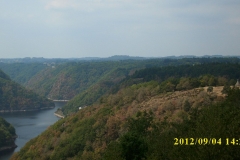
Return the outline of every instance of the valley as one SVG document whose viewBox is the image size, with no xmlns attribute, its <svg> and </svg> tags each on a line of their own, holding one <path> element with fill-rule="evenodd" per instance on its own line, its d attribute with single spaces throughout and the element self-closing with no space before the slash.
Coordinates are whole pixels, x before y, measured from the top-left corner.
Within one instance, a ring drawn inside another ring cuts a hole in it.
<svg viewBox="0 0 240 160">
<path fill-rule="evenodd" d="M 240 112 L 237 96 L 239 96 L 239 89 L 234 86 L 240 74 L 240 58 L 184 58 L 180 59 L 158 59 L 107 61 L 94 61 L 55 63 L 54 67 L 46 66 L 33 72 L 15 72 L 10 64 L 0 64 L 13 78 L 24 77 L 24 73 L 29 73 L 30 77 L 21 82 L 23 86 L 41 96 L 62 101 L 68 100 L 66 104 L 54 113 L 62 118 L 37 137 L 28 142 L 25 146 L 11 157 L 12 160 L 19 159 L 104 159 L 134 159 L 134 157 L 149 159 L 175 159 L 180 157 L 184 159 L 190 159 L 197 155 L 205 159 L 203 152 L 209 152 L 215 148 L 207 147 L 203 150 L 201 146 L 192 147 L 192 154 L 183 154 L 185 149 L 174 147 L 172 142 L 174 138 L 183 136 L 196 137 L 218 137 L 235 136 L 239 133 L 234 128 L 240 120 L 238 116 L 234 114 Z M 234 148 L 228 149 L 221 145 L 221 152 L 228 155 L 236 152 Z M 25 70 L 25 64 L 17 64 L 21 68 Z M 227 127 L 230 131 L 228 135 L 224 132 Z M 236 119 L 236 123 L 231 121 L 232 116 Z M 208 156 L 217 156 L 211 152 Z M 43 64 L 30 64 L 37 66 Z M 206 130 L 202 130 L 205 125 Z M 235 153 L 235 157 L 240 156 Z"/>
<path fill-rule="evenodd" d="M 1 154 L 0 155 L 0 159 L 3 160 L 7 160 L 16 152 L 20 151 L 20 150 L 27 142 L 36 137 L 44 131 L 50 126 L 54 124 L 55 122 L 59 120 L 59 118 L 55 116 L 54 117 L 54 112 L 65 104 L 64 102 L 55 102 L 55 108 L 45 110 L 37 111 L 20 112 L 8 113 L 0 113 L 0 117 L 4 118 L 7 121 L 15 128 L 16 136 L 17 134 L 15 141 L 16 147 L 7 152 L 6 151 Z"/>
<path fill-rule="evenodd" d="M 136 0 L 40 0 L 36 1 L 0 0 L 0 133 L 0 160 L 236 160 L 240 159 L 240 44 L 240 1 L 196 1 L 186 0 L 182 1 Z"/>
</svg>

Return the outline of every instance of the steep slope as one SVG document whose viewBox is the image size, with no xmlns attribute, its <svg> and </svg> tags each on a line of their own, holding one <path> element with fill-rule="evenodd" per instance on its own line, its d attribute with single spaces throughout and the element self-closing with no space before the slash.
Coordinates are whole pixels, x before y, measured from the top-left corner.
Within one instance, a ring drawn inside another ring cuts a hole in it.
<svg viewBox="0 0 240 160">
<path fill-rule="evenodd" d="M 12 159 L 69 159 L 101 159 L 102 156 L 110 142 L 117 140 L 119 137 L 127 132 L 127 121 L 129 117 L 133 117 L 139 111 L 149 110 L 153 111 L 155 119 L 158 121 L 163 121 L 167 116 L 169 122 L 182 122 L 184 118 L 189 117 L 188 111 L 192 108 L 202 107 L 206 105 L 209 105 L 220 100 L 222 96 L 216 96 L 214 92 L 210 94 L 203 90 L 199 89 L 177 92 L 173 92 L 166 94 L 158 94 L 158 83 L 150 82 L 122 89 L 115 94 L 102 98 L 101 102 L 102 103 L 87 107 L 72 115 L 59 121 L 38 137 L 28 142 L 24 148 L 22 148 L 20 152 L 14 155 Z M 190 108 L 184 110 L 184 106 L 186 101 L 190 103 Z"/>
<path fill-rule="evenodd" d="M 106 150 L 101 158 L 108 160 L 114 159 L 116 160 L 125 159 L 129 160 L 134 159 L 149 159 L 147 160 L 156 159 L 240 159 L 239 149 L 235 146 L 239 144 L 237 139 L 228 137 L 234 137 L 239 135 L 240 131 L 237 126 L 240 124 L 240 101 L 238 97 L 240 96 L 240 90 L 235 88 L 229 91 L 225 101 L 212 105 L 205 105 L 205 107 L 199 108 L 190 108 L 187 115 L 180 116 L 183 121 L 173 122 L 168 122 L 168 116 L 164 116 L 164 120 L 159 122 L 153 115 L 153 113 L 140 112 L 134 117 L 129 119 L 127 123 L 128 127 L 128 131 L 115 141 L 110 142 Z M 186 103 L 184 106 L 192 106 Z"/>
<path fill-rule="evenodd" d="M 28 88 L 33 90 L 37 93 L 41 95 L 45 96 L 51 99 L 65 99 L 69 100 L 80 93 L 82 93 L 94 85 L 98 86 L 106 83 L 108 88 L 113 86 L 125 77 L 134 73 L 134 71 L 145 68 L 154 67 L 183 65 L 186 64 L 197 64 L 217 62 L 232 63 L 239 63 L 240 59 L 236 58 L 187 58 L 185 59 L 158 59 L 136 60 L 130 60 L 108 61 L 86 61 L 72 62 L 57 64 L 52 67 L 48 67 L 33 75 L 24 85 Z M 99 93 L 102 94 L 100 90 Z"/>
<path fill-rule="evenodd" d="M 36 74 L 42 70 L 48 67 L 46 64 L 38 63 L 0 63 L 0 69 L 2 69 L 6 74 L 10 76 L 11 79 L 20 84 L 24 85 Z"/>
<path fill-rule="evenodd" d="M 144 77 L 138 77 L 131 79 L 134 83 L 139 78 L 138 84 L 124 83 L 113 92 L 100 98 L 98 102 L 76 112 L 60 120 L 39 136 L 29 142 L 17 153 L 12 158 L 13 160 L 18 159 L 41 159 L 45 160 L 64 159 L 139 159 L 143 158 L 148 159 L 221 159 L 221 157 L 232 159 L 238 159 L 240 156 L 237 147 L 226 145 L 226 137 L 237 137 L 240 133 L 238 128 L 240 120 L 240 102 L 239 98 L 240 94 L 240 90 L 235 88 L 226 92 L 229 92 L 225 101 L 225 95 L 221 91 L 224 87 L 218 85 L 229 85 L 232 77 L 232 71 L 223 75 L 203 75 L 196 77 L 189 77 L 190 73 L 181 77 L 173 77 L 169 74 L 166 79 L 160 79 L 154 76 L 144 82 Z M 202 141 L 194 141 L 193 145 L 183 145 L 186 138 L 202 138 Z M 174 145 L 174 140 L 182 138 L 180 146 Z M 211 142 L 204 146 L 203 138 L 207 138 Z M 80 100 L 79 96 L 72 105 L 79 105 Z M 213 88 L 209 85 L 216 85 Z M 211 140 L 216 138 L 216 142 Z M 221 145 L 220 143 L 219 138 L 221 138 Z"/>
<path fill-rule="evenodd" d="M 0 71 L 0 78 L 6 80 L 10 80 L 10 77 L 7 75 L 1 70 Z"/>
<path fill-rule="evenodd" d="M 28 82 L 26 86 L 32 89 L 38 93 L 42 95 L 46 96 L 52 99 L 67 99 L 67 100 L 72 98 L 79 93 L 83 92 L 85 90 L 89 87 L 96 83 L 104 81 L 105 77 L 108 79 L 109 75 L 118 67 L 131 68 L 125 64 L 128 63 L 112 62 L 82 62 L 76 63 L 72 62 L 72 63 L 61 64 L 56 66 L 55 68 L 49 68 L 42 71 L 36 75 Z M 117 75 L 120 80 L 127 75 L 130 69 L 125 71 L 124 71 L 123 75 Z M 119 80 L 115 76 L 112 80 L 113 83 Z"/>
<path fill-rule="evenodd" d="M 14 127 L 2 118 L 0 116 L 0 153 L 7 150 L 10 150 L 16 147 L 16 145 L 15 145 L 14 141 L 16 137 L 16 135 Z"/>
<path fill-rule="evenodd" d="M 54 103 L 51 101 L 43 97 L 38 96 L 37 94 L 29 90 L 27 90 L 20 85 L 10 80 L 10 78 L 4 73 L 0 70 L 0 112 L 5 112 L 24 111 L 37 110 L 41 109 L 52 108 L 54 107 Z"/>
<path fill-rule="evenodd" d="M 77 111 L 79 107 L 82 107 L 90 105 L 97 101 L 101 96 L 105 94 L 114 93 L 120 89 L 126 87 L 139 83 L 148 82 L 152 80 L 162 83 L 159 87 L 159 92 L 166 92 L 176 90 L 190 89 L 198 87 L 215 86 L 234 85 L 239 77 L 240 73 L 240 65 L 236 64 L 214 63 L 208 63 L 200 65 L 185 65 L 173 66 L 161 67 L 147 68 L 138 70 L 133 74 L 128 76 L 119 83 L 113 83 L 111 80 L 96 84 L 76 96 L 63 107 L 62 110 L 65 115 L 72 113 Z M 116 70 L 115 73 L 119 73 Z"/>
<path fill-rule="evenodd" d="M 202 77 L 201 85 L 204 86 L 204 85 L 215 86 L 217 82 L 219 77 L 221 77 L 225 79 L 228 79 L 230 84 L 235 84 L 235 81 L 239 78 L 240 72 L 240 63 L 228 63 L 222 62 L 224 63 L 207 63 L 191 65 L 184 65 L 174 66 L 162 67 L 148 68 L 136 71 L 137 72 L 123 81 L 121 85 L 125 84 L 125 85 L 151 81 L 151 80 L 155 80 L 159 82 L 161 82 L 171 77 L 174 78 L 188 77 L 195 78 L 199 78 L 201 75 Z M 217 78 L 215 79 L 210 80 L 213 75 Z"/>
</svg>

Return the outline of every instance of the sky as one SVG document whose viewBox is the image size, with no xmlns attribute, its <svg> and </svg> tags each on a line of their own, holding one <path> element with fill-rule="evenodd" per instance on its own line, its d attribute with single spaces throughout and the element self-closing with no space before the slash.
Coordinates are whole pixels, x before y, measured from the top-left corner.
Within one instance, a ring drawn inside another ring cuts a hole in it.
<svg viewBox="0 0 240 160">
<path fill-rule="evenodd" d="M 203 55 L 240 55 L 240 0 L 200 0 L 196 1 L 188 0 L 86 0 L 0 0 L 0 58 L 16 58 L 33 57 L 56 58 L 108 57 L 115 55 L 124 55 L 146 57 L 158 57 L 188 55 L 202 56 Z"/>
</svg>

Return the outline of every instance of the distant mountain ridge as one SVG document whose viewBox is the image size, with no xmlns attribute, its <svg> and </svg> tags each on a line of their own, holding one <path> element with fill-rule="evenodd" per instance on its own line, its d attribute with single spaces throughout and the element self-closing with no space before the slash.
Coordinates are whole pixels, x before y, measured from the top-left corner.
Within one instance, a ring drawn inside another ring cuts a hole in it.
<svg viewBox="0 0 240 160">
<path fill-rule="evenodd" d="M 46 62 L 47 63 L 63 63 L 68 62 L 87 61 L 106 61 L 125 60 L 135 60 L 154 59 L 173 59 L 192 58 L 220 58 L 235 57 L 240 58 L 240 56 L 238 55 L 205 55 L 201 56 L 189 55 L 182 55 L 178 56 L 172 55 L 173 56 L 155 57 L 142 57 L 138 56 L 120 55 L 112 55 L 114 56 L 106 57 L 91 57 L 73 58 L 53 58 L 35 57 L 16 58 L 0 58 L 0 63 L 42 63 Z"/>
</svg>

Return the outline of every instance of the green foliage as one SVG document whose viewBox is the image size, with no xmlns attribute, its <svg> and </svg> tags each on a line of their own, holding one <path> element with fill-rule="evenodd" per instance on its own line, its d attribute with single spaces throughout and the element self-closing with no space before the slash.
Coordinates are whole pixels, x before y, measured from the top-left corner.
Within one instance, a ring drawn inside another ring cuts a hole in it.
<svg viewBox="0 0 240 160">
<path fill-rule="evenodd" d="M 239 159 L 240 155 L 237 147 L 232 144 L 226 146 L 226 138 L 238 137 L 240 133 L 238 127 L 240 124 L 240 90 L 234 88 L 228 92 L 228 95 L 226 101 L 222 103 L 203 108 L 202 110 L 194 109 L 194 108 L 190 110 L 191 119 L 186 119 L 181 123 L 173 123 L 165 121 L 158 123 L 151 121 L 153 123 L 148 123 L 148 118 L 145 118 L 146 125 L 139 119 L 133 119 L 128 122 L 129 126 L 135 125 L 140 127 L 129 129 L 127 133 L 122 136 L 114 147 L 120 154 L 116 154 L 116 160 L 119 157 L 125 159 Z M 191 137 L 195 140 L 199 138 L 211 140 L 211 143 L 197 141 L 195 146 L 195 141 L 192 142 Z M 106 152 L 105 159 L 112 156 L 109 147 Z M 152 126 L 151 132 L 144 132 L 147 127 Z M 185 141 L 183 145 L 179 143 L 180 138 Z M 216 138 L 216 142 L 212 140 Z M 177 146 L 173 144 L 177 142 Z"/>
<path fill-rule="evenodd" d="M 47 66 L 41 63 L 0 63 L 0 68 L 12 78 L 10 79 L 12 79 L 18 83 L 22 84 L 23 85 L 27 83 L 32 77 L 40 71 L 47 67 Z"/>
<path fill-rule="evenodd" d="M 227 94 L 231 89 L 231 87 L 229 85 L 225 84 L 222 91 L 220 91 L 224 94 Z"/>
<path fill-rule="evenodd" d="M 109 143 L 108 147 L 105 152 L 104 151 L 103 158 L 101 159 L 106 160 L 113 160 L 111 159 L 118 160 L 124 160 L 124 157 L 122 155 L 122 149 L 119 142 L 115 141 L 113 141 Z"/>
<path fill-rule="evenodd" d="M 183 108 L 185 112 L 188 112 L 190 110 L 191 106 L 188 100 L 187 99 L 184 103 L 184 104 Z"/>
<path fill-rule="evenodd" d="M 233 87 L 233 88 L 228 90 L 227 93 L 227 101 L 225 102 L 230 103 L 232 103 L 230 104 L 235 106 L 236 104 L 238 108 L 239 106 L 240 108 L 240 97 L 239 99 L 240 93 L 240 89 L 237 87 Z"/>
<path fill-rule="evenodd" d="M 14 127 L 2 118 L 0 116 L 0 150 L 3 147 L 10 146 L 14 145 L 14 136 L 16 136 L 16 135 Z"/>
<path fill-rule="evenodd" d="M 121 137 L 119 142 L 121 147 L 121 149 L 122 157 L 127 160 L 136 160 L 145 158 L 146 154 L 146 153 L 148 150 L 148 146 L 146 141 L 144 137 L 145 136 L 147 135 L 149 131 L 148 130 L 151 126 L 153 119 L 152 113 L 147 113 L 146 111 L 144 112 L 138 112 L 136 118 L 137 119 L 131 118 L 130 118 L 128 122 L 129 128 L 127 133 Z"/>
<path fill-rule="evenodd" d="M 20 85 L 8 79 L 4 79 L 0 77 L 0 110 L 3 111 L 7 111 L 26 110 L 37 110 L 43 108 L 50 108 L 54 107 L 54 103 L 47 99 L 43 97 L 38 96 L 37 94 L 31 91 L 26 89 Z"/>
<path fill-rule="evenodd" d="M 149 127 L 150 128 L 153 121 L 153 113 L 151 112 L 147 113 L 146 111 L 142 112 L 138 112 L 136 116 L 136 118 L 130 118 L 128 121 L 128 126 L 129 130 L 128 131 L 140 136 L 143 135 L 145 135 L 148 131 Z"/>
<path fill-rule="evenodd" d="M 122 90 L 124 96 L 120 97 L 117 95 L 115 95 L 107 100 L 111 105 L 116 105 L 121 106 L 128 103 L 132 102 L 133 100 L 137 100 L 138 102 L 142 101 L 147 97 L 155 95 L 158 93 L 158 83 L 155 81 L 149 81 L 151 82 L 142 83 L 137 85 L 133 85 Z M 64 106 L 63 109 L 64 114 L 69 114 L 69 113 L 78 111 L 78 108 L 83 106 L 88 105 L 86 106 L 93 104 L 96 100 L 98 98 L 94 99 L 96 94 L 99 90 L 95 91 L 97 92 L 92 92 L 90 93 L 88 92 L 77 95 L 76 97 L 67 103 L 68 104 Z M 98 96 L 99 97 L 100 97 L 105 93 L 103 93 Z M 102 96 L 102 100 L 104 99 Z"/>
<path fill-rule="evenodd" d="M 136 116 L 136 118 L 129 118 L 128 123 L 128 132 L 121 137 L 120 136 L 119 142 L 115 143 L 116 144 L 112 143 L 108 148 L 105 155 L 104 154 L 104 159 L 111 159 L 111 155 L 113 154 L 109 151 L 112 151 L 115 153 L 116 149 L 119 153 L 117 159 L 135 160 L 142 159 L 146 158 L 146 154 L 148 150 L 148 145 L 145 137 L 149 134 L 149 130 L 152 126 L 153 120 L 153 114 L 152 112 L 148 113 L 145 111 L 143 112 L 138 112 Z M 115 147 L 113 151 L 111 147 Z"/>
<path fill-rule="evenodd" d="M 235 88 L 229 92 L 225 102 L 213 105 L 209 105 L 201 108 L 195 108 L 189 105 L 187 101 L 184 102 L 186 112 L 182 109 L 182 113 L 186 114 L 181 123 L 170 121 L 170 116 L 161 121 L 155 117 L 157 115 L 150 112 L 130 112 L 131 108 L 127 108 L 132 102 L 119 107 L 110 105 L 112 99 L 115 95 L 103 98 L 103 103 L 99 106 L 94 106 L 85 108 L 74 114 L 57 122 L 41 135 L 31 141 L 16 154 L 11 159 L 107 159 L 114 159 L 118 160 L 129 159 L 217 159 L 238 159 L 240 156 L 236 146 L 228 146 L 223 144 L 225 139 L 229 137 L 237 137 L 240 133 L 239 127 L 240 117 L 240 112 L 239 99 L 240 93 L 239 89 Z M 182 139 L 191 138 L 216 138 L 217 140 L 222 137 L 222 145 L 217 144 L 215 145 L 174 145 L 174 138 Z M 150 88 L 155 85 L 155 82 L 153 82 L 139 84 L 126 88 L 126 93 L 137 94 L 142 89 Z M 123 95 L 118 99 L 123 99 L 125 94 L 123 89 L 117 93 Z M 127 118 L 125 110 L 131 116 Z"/>
<path fill-rule="evenodd" d="M 112 93 L 116 92 L 122 88 L 135 84 L 145 82 L 153 81 L 161 82 L 165 81 L 171 77 L 178 81 L 180 80 L 180 84 L 170 80 L 160 87 L 160 92 L 171 92 L 175 90 L 191 89 L 199 86 L 199 82 L 203 86 L 214 86 L 226 83 L 226 79 L 236 79 L 239 74 L 239 59 L 235 58 L 185 58 L 183 59 L 158 59 L 136 60 L 106 61 L 86 61 L 62 63 L 56 63 L 54 68 L 45 64 L 37 63 L 12 63 L 10 64 L 0 63 L 0 67 L 14 80 L 24 85 L 40 95 L 53 99 L 71 99 L 75 97 L 73 101 L 67 105 L 63 109 L 64 114 L 67 114 L 78 111 L 78 107 L 90 105 L 94 103 L 103 95 L 110 92 Z M 198 76 L 203 76 L 201 80 L 197 80 Z M 218 77 L 222 77 L 226 75 L 225 79 Z M 181 81 L 182 76 L 185 80 Z M 16 104 L 13 100 L 12 105 Z M 206 74 L 210 74 L 207 77 Z"/>
<path fill-rule="evenodd" d="M 171 77 L 177 78 L 186 77 L 191 77 L 191 79 L 185 79 L 180 80 L 181 87 L 185 88 L 188 87 L 195 88 L 195 86 L 199 86 L 199 82 L 201 86 L 215 86 L 220 83 L 221 83 L 222 86 L 224 82 L 225 84 L 227 80 L 218 82 L 218 80 L 216 77 L 226 76 L 230 79 L 234 78 L 236 80 L 240 74 L 240 65 L 238 64 L 215 63 L 205 63 L 207 64 L 197 65 L 190 65 L 172 66 L 156 68 L 147 68 L 142 70 L 136 71 L 136 73 L 130 77 L 128 78 L 135 79 L 140 78 L 143 80 L 140 82 L 145 81 L 153 80 L 162 81 L 166 80 Z M 193 78 L 200 78 L 200 81 L 195 79 Z M 188 83 L 189 84 L 184 84 L 184 83 Z"/>
<path fill-rule="evenodd" d="M 207 92 L 213 92 L 213 88 L 214 87 L 210 86 L 207 88 Z"/>
<path fill-rule="evenodd" d="M 74 62 L 55 65 L 57 66 L 54 69 L 50 68 L 46 68 L 31 78 L 27 84 L 27 86 L 35 91 L 40 94 L 48 97 L 52 99 L 70 99 L 80 93 L 84 96 L 87 89 L 89 89 L 88 93 L 92 95 L 83 98 L 84 102 L 85 103 L 81 105 L 86 105 L 95 101 L 112 86 L 127 76 L 131 70 L 137 67 L 138 65 L 134 60 L 133 64 L 127 61 L 120 62 L 116 61 L 109 61 L 103 62 L 98 61 L 94 62 Z"/>
<path fill-rule="evenodd" d="M 0 77 L 1 79 L 10 80 L 9 76 L 5 74 L 1 69 L 0 72 Z"/>
<path fill-rule="evenodd" d="M 171 92 L 177 90 L 183 90 L 195 87 L 203 86 L 216 85 L 227 83 L 229 79 L 235 78 L 235 75 L 227 70 L 218 74 L 217 69 L 226 65 L 226 69 L 230 68 L 238 73 L 239 69 L 239 64 L 220 64 L 208 64 L 208 69 L 204 68 L 207 64 L 202 65 L 154 68 L 148 68 L 137 72 L 131 76 L 127 73 L 128 69 L 116 69 L 118 66 L 113 70 L 128 77 L 123 80 L 112 80 L 114 72 L 99 75 L 97 80 L 94 79 L 94 75 L 98 71 L 90 70 L 94 73 L 91 85 L 86 82 L 90 82 L 85 78 L 84 85 L 90 85 L 91 89 L 83 91 L 66 105 L 65 112 L 72 111 L 77 111 L 79 107 L 96 102 L 97 97 L 101 97 L 98 103 L 80 110 L 57 122 L 41 135 L 32 140 L 19 152 L 14 155 L 12 159 L 120 159 L 207 159 L 239 159 L 239 154 L 236 147 L 223 145 L 219 146 L 184 145 L 174 146 L 174 138 L 198 138 L 196 137 L 225 138 L 228 136 L 237 137 L 239 134 L 239 102 L 237 101 L 238 91 L 232 91 L 227 98 L 226 102 L 220 104 L 210 105 L 210 94 L 200 92 L 198 95 L 201 101 L 196 103 L 201 103 L 205 107 L 198 107 L 202 105 L 191 106 L 193 100 L 184 103 L 185 98 L 181 101 L 174 100 L 170 103 L 171 107 L 166 111 L 160 110 L 161 106 L 150 106 L 156 109 L 153 115 L 147 112 L 136 112 L 144 109 L 145 105 L 150 105 L 148 100 L 155 96 L 167 96 L 173 93 L 161 94 L 158 93 Z M 165 60 L 161 60 L 162 66 L 172 64 L 191 63 L 196 60 L 183 59 L 185 61 Z M 170 114 L 177 112 L 183 118 L 176 122 Z M 154 60 L 152 64 L 148 64 L 144 67 L 150 67 L 160 61 Z M 56 74 L 64 75 L 56 68 Z M 205 59 L 201 61 L 211 61 L 215 59 Z M 176 110 L 176 106 L 180 106 L 181 110 Z M 54 77 L 49 85 L 56 80 Z M 85 66 L 92 67 L 90 63 Z M 187 80 L 186 85 L 182 79 Z M 118 82 L 119 86 L 113 87 Z M 118 63 L 127 64 L 124 62 L 116 62 Z M 223 78 L 224 80 L 219 80 L 219 77 Z"/>
<path fill-rule="evenodd" d="M 79 107 L 92 104 L 96 102 L 101 96 L 107 93 L 115 93 L 122 88 L 132 87 L 125 90 L 124 93 L 127 97 L 123 99 L 120 99 L 116 97 L 113 98 L 113 104 L 117 104 L 120 106 L 130 102 L 134 100 L 141 101 L 145 99 L 143 97 L 154 95 L 146 92 L 142 89 L 138 89 L 142 87 L 142 84 L 147 84 L 152 82 L 153 90 L 157 93 L 161 93 L 177 91 L 187 90 L 199 87 L 224 85 L 229 85 L 230 78 L 237 78 L 238 74 L 240 75 L 240 65 L 236 64 L 214 63 L 208 63 L 210 64 L 198 65 L 192 65 L 172 66 L 157 68 L 148 68 L 137 71 L 133 75 L 128 77 L 121 81 L 121 83 L 115 85 L 115 89 L 113 86 L 115 83 L 107 86 L 101 85 L 94 85 L 87 90 L 88 91 L 83 92 L 72 99 L 67 105 L 63 107 L 64 114 L 67 114 L 78 111 Z M 134 92 L 136 91 L 138 92 L 138 97 Z M 232 72 L 228 72 L 231 68 Z M 219 69 L 224 67 L 224 70 Z M 211 87 L 209 89 L 208 91 L 211 91 Z M 138 91 L 142 90 L 141 92 Z M 218 71 L 221 70 L 221 72 Z"/>
<path fill-rule="evenodd" d="M 147 147 L 147 143 L 145 142 L 144 138 L 140 137 L 134 133 L 130 133 L 132 132 L 125 134 L 120 140 L 121 151 L 123 159 L 130 160 L 137 160 L 145 158 L 145 155 L 148 149 Z"/>
</svg>

